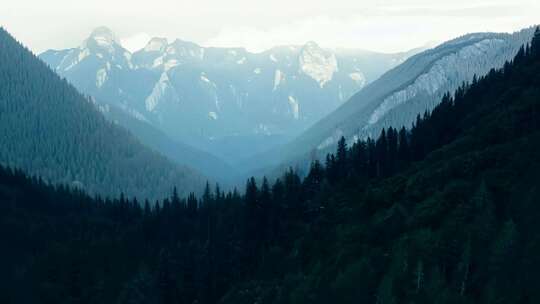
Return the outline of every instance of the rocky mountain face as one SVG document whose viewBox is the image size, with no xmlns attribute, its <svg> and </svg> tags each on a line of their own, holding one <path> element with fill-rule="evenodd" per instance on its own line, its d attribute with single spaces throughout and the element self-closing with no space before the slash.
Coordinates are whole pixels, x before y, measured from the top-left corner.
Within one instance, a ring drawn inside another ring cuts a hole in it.
<svg viewBox="0 0 540 304">
<path fill-rule="evenodd" d="M 170 137 L 229 158 L 235 155 L 229 151 L 253 143 L 253 151 L 263 151 L 269 146 L 283 142 L 275 137 L 286 139 L 297 135 L 338 107 L 351 96 L 389 69 L 398 65 L 417 51 L 395 54 L 384 54 L 355 50 L 330 50 L 322 48 L 312 41 L 300 46 L 287 46 L 277 47 L 261 53 L 252 53 L 240 48 L 221 48 L 203 47 L 187 41 L 177 40 L 170 42 L 163 38 L 154 38 L 142 49 L 134 53 L 127 51 L 111 31 L 106 28 L 98 28 L 78 47 L 61 51 L 49 50 L 39 56 L 60 75 L 65 77 L 81 91 L 94 97 L 102 103 L 112 105 L 166 133 Z M 230 143 L 226 150 L 222 149 L 223 143 Z"/>
<path fill-rule="evenodd" d="M 357 93 L 335 111 L 317 123 L 293 141 L 272 151 L 264 159 L 272 159 L 275 163 L 305 165 L 308 159 L 322 156 L 328 151 L 332 151 L 339 139 L 343 136 L 351 143 L 366 137 L 376 138 L 384 127 L 410 127 L 417 117 L 438 104 L 445 93 L 454 91 L 465 82 L 472 82 L 476 76 L 483 76 L 493 69 L 501 68 L 506 61 L 512 60 L 521 46 L 529 42 L 535 30 L 530 28 L 511 34 L 487 33 L 471 34 L 452 40 L 413 56 L 400 65 L 389 71 Z"/>
</svg>

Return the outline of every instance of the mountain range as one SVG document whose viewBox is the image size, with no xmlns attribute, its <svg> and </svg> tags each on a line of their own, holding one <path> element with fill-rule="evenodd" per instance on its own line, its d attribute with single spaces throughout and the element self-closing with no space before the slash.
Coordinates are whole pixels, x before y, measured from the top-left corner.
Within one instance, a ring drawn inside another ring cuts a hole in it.
<svg viewBox="0 0 540 304">
<path fill-rule="evenodd" d="M 351 96 L 391 68 L 401 63 L 420 49 L 394 54 L 385 54 L 359 50 L 331 50 L 323 48 L 312 41 L 300 46 L 281 46 L 259 53 L 251 53 L 241 48 L 225 48 L 203 47 L 191 42 L 180 40 L 170 42 L 163 38 L 152 38 L 144 48 L 132 53 L 125 49 L 114 33 L 105 26 L 94 30 L 80 46 L 70 49 L 45 51 L 40 56 L 50 67 L 84 93 L 95 97 L 98 103 L 113 106 L 165 133 L 170 138 L 210 152 L 225 159 L 230 163 L 237 163 L 241 160 L 301 134 L 305 129 L 337 108 Z"/>
<path fill-rule="evenodd" d="M 436 106 L 444 94 L 455 91 L 463 83 L 475 81 L 475 78 L 485 75 L 491 70 L 500 68 L 515 56 L 521 46 L 529 42 L 534 34 L 534 26 L 512 34 L 500 33 L 474 33 L 457 38 L 415 55 L 369 84 L 353 96 L 336 110 L 322 119 L 294 140 L 253 158 L 252 165 L 261 164 L 260 159 L 267 160 L 266 168 L 258 172 L 267 173 L 278 165 L 277 172 L 288 166 L 307 168 L 311 160 L 324 157 L 329 151 L 333 151 L 339 139 L 344 136 L 349 143 L 369 137 L 376 138 L 383 128 L 405 126 L 410 127 L 418 117 Z"/>
<path fill-rule="evenodd" d="M 133 53 L 126 50 L 112 31 L 100 26 L 80 46 L 72 49 L 45 52 L 39 56 L 60 75 L 72 83 L 81 91 L 94 97 L 98 107 L 105 116 L 128 129 L 142 142 L 179 163 L 192 166 L 208 176 L 223 180 L 236 176 L 241 182 L 247 175 L 273 175 L 290 166 L 305 170 L 314 158 L 321 158 L 334 149 L 339 138 L 344 137 L 350 142 L 369 137 L 377 137 L 383 128 L 410 126 L 418 116 L 436 106 L 445 93 L 455 91 L 463 82 L 470 82 L 514 57 L 520 47 L 532 37 L 533 27 L 512 34 L 496 33 L 473 33 L 449 41 L 429 50 L 418 49 L 398 54 L 385 54 L 356 50 L 328 50 L 311 41 L 302 46 L 282 46 L 260 53 L 252 53 L 240 48 L 211 48 L 180 40 L 170 42 L 163 38 L 152 38 L 144 48 Z M 160 134 L 158 142 L 153 134 Z"/>
<path fill-rule="evenodd" d="M 522 46 L 510 61 L 444 96 L 434 108 L 417 118 L 413 127 L 388 128 L 377 137 L 348 142 L 341 136 L 336 151 L 328 155 L 325 164 L 314 160 L 305 179 L 290 169 L 274 182 L 249 179 L 243 193 L 206 185 L 203 196 L 183 196 L 174 190 L 157 203 L 129 197 L 104 198 L 88 196 L 84 191 L 51 185 L 12 166 L 6 167 L 0 158 L 0 238 L 5 245 L 0 252 L 0 303 L 34 304 L 49 303 L 153 304 L 194 303 L 204 304 L 291 303 L 301 304 L 416 303 L 540 304 L 537 275 L 540 271 L 540 227 L 538 222 L 540 189 L 540 27 L 531 42 Z M 50 169 L 75 163 L 67 155 L 95 162 L 95 168 L 81 162 L 81 171 L 104 169 L 100 164 L 116 144 L 136 152 L 141 145 L 127 145 L 125 132 L 113 124 L 96 123 L 95 106 L 59 79 L 6 34 L 0 30 L 0 140 L 12 149 L 34 144 L 32 154 L 9 150 L 11 157 L 29 161 L 42 160 Z M 116 157 L 105 170 L 118 171 L 118 162 L 143 167 L 150 173 L 156 172 L 138 157 L 136 163 Z M 121 174 L 138 174 L 135 169 Z M 52 159 L 48 149 L 56 149 Z M 55 157 L 70 162 L 55 162 Z"/>
</svg>

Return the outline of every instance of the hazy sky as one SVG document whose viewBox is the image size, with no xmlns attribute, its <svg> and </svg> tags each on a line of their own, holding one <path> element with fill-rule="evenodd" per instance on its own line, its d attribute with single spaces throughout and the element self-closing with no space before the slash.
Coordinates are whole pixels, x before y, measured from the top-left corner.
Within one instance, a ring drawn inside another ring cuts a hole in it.
<svg viewBox="0 0 540 304">
<path fill-rule="evenodd" d="M 103 25 L 110 27 L 121 39 L 124 46 L 131 50 L 144 46 L 150 37 L 159 36 L 171 39 L 180 38 L 208 46 L 240 46 L 252 51 L 260 51 L 275 45 L 290 44 L 300 44 L 313 40 L 326 47 L 360 48 L 388 52 L 405 50 L 432 42 L 438 42 L 470 32 L 483 31 L 514 31 L 527 26 L 540 23 L 540 0 L 327 0 L 274 0 L 270 1 L 244 0 L 144 0 L 84 0 L 2 0 L 0 7 L 0 24 L 13 34 L 19 40 L 36 52 L 51 48 L 60 49 L 79 45 L 95 27 Z"/>
</svg>

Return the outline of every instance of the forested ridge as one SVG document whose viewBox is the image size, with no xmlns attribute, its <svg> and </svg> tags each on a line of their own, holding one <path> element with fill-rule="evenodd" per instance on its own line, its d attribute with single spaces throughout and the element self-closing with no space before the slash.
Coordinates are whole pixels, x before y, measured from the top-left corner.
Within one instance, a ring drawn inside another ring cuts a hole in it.
<svg viewBox="0 0 540 304">
<path fill-rule="evenodd" d="M 540 33 L 538 29 L 531 44 L 523 47 L 512 62 L 446 96 L 433 111 L 420 116 L 410 130 L 385 129 L 377 139 L 356 142 L 350 146 L 342 139 L 335 154 L 328 156 L 325 163 L 314 162 L 308 175 L 303 179 L 291 169 L 273 184 L 249 179 L 243 194 L 234 191 L 225 193 L 216 186 L 207 185 L 202 197 L 182 197 L 174 190 L 168 199 L 158 202 L 140 201 L 122 196 L 114 200 L 89 197 L 80 191 L 46 184 L 38 178 L 27 178 L 24 173 L 5 168 L 0 169 L 0 235 L 6 245 L 0 253 L 0 262 L 4 273 L 0 278 L 0 303 L 393 303 L 540 303 L 540 291 L 536 277 L 540 269 L 540 230 L 538 226 L 540 187 Z"/>
<path fill-rule="evenodd" d="M 186 194 L 190 191 L 203 189 L 204 178 L 189 168 L 176 165 L 138 142 L 130 133 L 105 119 L 95 108 L 89 98 L 83 96 L 72 86 L 65 79 L 61 79 L 40 60 L 11 37 L 5 30 L 0 28 L 0 163 L 25 170 L 32 175 L 36 174 L 49 181 L 69 184 L 73 183 L 84 188 L 87 192 L 118 196 L 122 192 L 139 196 L 159 198 L 175 184 Z"/>
</svg>

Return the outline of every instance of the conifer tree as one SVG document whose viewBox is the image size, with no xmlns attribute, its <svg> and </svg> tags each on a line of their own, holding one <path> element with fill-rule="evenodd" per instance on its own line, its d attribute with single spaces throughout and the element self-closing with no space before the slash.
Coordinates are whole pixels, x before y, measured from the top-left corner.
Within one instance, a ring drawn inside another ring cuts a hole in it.
<svg viewBox="0 0 540 304">
<path fill-rule="evenodd" d="M 346 174 L 348 162 L 347 153 L 347 144 L 345 138 L 342 136 L 338 142 L 336 156 L 336 168 L 337 166 L 336 174 L 338 175 L 342 175 Z"/>
<path fill-rule="evenodd" d="M 398 138 L 399 136 L 398 143 L 399 146 L 398 151 L 398 158 L 401 164 L 406 163 L 410 160 L 410 152 L 409 141 L 407 131 L 404 126 L 402 127 L 399 132 Z"/>
</svg>

